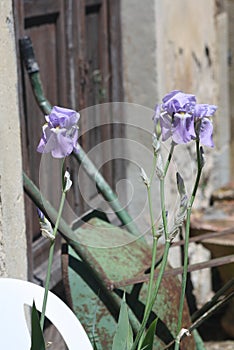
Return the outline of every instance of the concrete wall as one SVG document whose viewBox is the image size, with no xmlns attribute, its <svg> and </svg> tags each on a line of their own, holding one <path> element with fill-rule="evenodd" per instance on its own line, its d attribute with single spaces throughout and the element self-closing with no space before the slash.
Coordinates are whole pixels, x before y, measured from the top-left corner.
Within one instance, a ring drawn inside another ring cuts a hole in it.
<svg viewBox="0 0 234 350">
<path fill-rule="evenodd" d="M 226 14 L 227 12 L 228 20 L 228 66 L 229 88 L 229 96 L 230 108 L 229 108 L 231 123 L 231 132 L 233 136 L 234 132 L 234 34 L 233 36 L 234 30 L 234 1 L 232 0 L 226 0 L 224 1 L 225 7 L 224 7 Z M 231 160 L 231 180 L 234 181 L 234 158 L 232 155 Z M 233 156 L 234 152 L 234 139 L 232 136 L 231 140 L 231 153 Z"/>
<path fill-rule="evenodd" d="M 207 162 L 204 172 L 202 180 L 203 193 L 200 192 L 200 205 L 203 198 L 205 206 L 207 204 L 205 199 L 209 197 L 213 189 L 228 182 L 230 162 L 229 156 L 230 138 L 230 123 L 228 93 L 228 78 L 227 61 L 228 49 L 227 42 L 228 34 L 226 13 L 222 12 L 217 6 L 217 2 L 213 0 L 200 0 L 196 1 L 178 0 L 173 1 L 167 0 L 155 2 L 157 47 L 156 54 L 157 59 L 158 87 L 159 95 L 163 96 L 166 92 L 176 89 L 195 94 L 199 103 L 206 103 L 215 104 L 219 107 L 214 119 L 215 133 L 214 131 L 215 150 L 205 149 Z M 194 154 L 193 150 L 189 146 L 189 153 Z M 182 164 L 182 167 L 186 166 L 186 164 Z"/>
<path fill-rule="evenodd" d="M 167 92 L 176 89 L 195 94 L 199 103 L 217 104 L 218 110 L 214 118 L 214 131 L 215 149 L 205 148 L 206 163 L 196 204 L 198 206 L 206 206 L 211 193 L 216 188 L 228 182 L 230 175 L 230 125 L 228 87 L 228 68 L 227 64 L 228 46 L 228 36 L 227 15 L 215 0 L 200 0 L 196 1 L 180 0 L 148 0 L 144 1 L 136 0 L 121 0 L 121 12 L 123 44 L 123 72 L 125 101 L 130 103 L 139 104 L 145 107 L 127 106 L 126 123 L 136 127 L 127 127 L 126 138 L 130 139 L 135 138 L 138 144 L 137 154 L 138 164 L 142 163 L 148 175 L 151 167 L 151 157 L 149 151 L 151 147 L 151 140 L 150 135 L 153 129 L 152 120 L 153 108 Z M 127 174 L 137 194 L 134 205 L 129 209 L 134 217 L 145 207 L 145 189 L 140 182 L 135 161 L 136 146 L 130 144 L 128 151 L 130 162 Z M 178 155 L 174 162 L 174 166 L 176 170 L 182 169 L 183 175 L 188 184 L 188 190 L 192 187 L 195 168 L 195 151 L 194 142 L 186 148 L 176 149 Z M 139 222 L 144 226 L 150 220 L 144 210 Z M 175 193 L 172 188 L 173 182 L 168 182 L 168 192 L 173 203 Z M 154 206 L 158 207 L 157 200 Z"/>
<path fill-rule="evenodd" d="M 122 43 L 123 63 L 123 79 L 125 102 L 125 119 L 126 140 L 125 155 L 129 160 L 127 171 L 128 182 L 132 184 L 128 186 L 129 205 L 128 209 L 132 216 L 141 227 L 143 231 L 149 229 L 149 217 L 147 211 L 147 205 L 146 190 L 144 185 L 139 176 L 140 171 L 139 166 L 143 167 L 148 175 L 149 174 L 152 162 L 151 149 L 153 125 L 152 121 L 153 109 L 158 99 L 157 92 L 157 77 L 156 57 L 155 12 L 154 1 L 150 0 L 121 0 Z"/>
<path fill-rule="evenodd" d="M 24 203 L 23 198 L 22 173 L 20 135 L 18 100 L 16 62 L 14 27 L 11 1 L 0 0 L 0 5 L 0 108 L 1 119 L 0 138 L 0 148 L 1 152 L 0 161 L 0 276 L 6 276 L 27 279 L 27 266 L 26 243 L 24 216 Z"/>
</svg>

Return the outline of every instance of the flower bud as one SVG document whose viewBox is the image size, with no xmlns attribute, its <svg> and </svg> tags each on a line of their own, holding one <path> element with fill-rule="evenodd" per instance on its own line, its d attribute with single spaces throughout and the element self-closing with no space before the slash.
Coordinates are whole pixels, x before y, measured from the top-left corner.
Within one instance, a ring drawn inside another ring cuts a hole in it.
<svg viewBox="0 0 234 350">
<path fill-rule="evenodd" d="M 147 187 L 150 187 L 150 181 L 147 175 L 142 167 L 140 168 L 141 170 L 140 175 L 143 181 Z"/>
<path fill-rule="evenodd" d="M 63 191 L 65 192 L 69 191 L 72 185 L 72 182 L 70 178 L 70 173 L 66 170 L 64 174 L 64 187 Z"/>
<path fill-rule="evenodd" d="M 42 235 L 43 236 L 51 241 L 54 241 L 55 237 L 53 233 L 53 229 L 50 222 L 49 221 L 44 215 L 42 211 L 38 208 L 37 207 L 37 211 L 39 218 L 40 228 Z"/>
</svg>

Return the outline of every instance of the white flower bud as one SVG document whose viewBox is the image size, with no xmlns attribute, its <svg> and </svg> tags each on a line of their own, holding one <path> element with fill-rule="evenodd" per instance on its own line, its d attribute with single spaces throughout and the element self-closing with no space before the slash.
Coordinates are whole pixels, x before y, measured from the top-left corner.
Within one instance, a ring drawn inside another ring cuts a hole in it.
<svg viewBox="0 0 234 350">
<path fill-rule="evenodd" d="M 140 168 L 141 170 L 140 175 L 143 180 L 143 181 L 148 188 L 150 185 L 150 181 L 147 175 L 142 167 Z"/>
</svg>

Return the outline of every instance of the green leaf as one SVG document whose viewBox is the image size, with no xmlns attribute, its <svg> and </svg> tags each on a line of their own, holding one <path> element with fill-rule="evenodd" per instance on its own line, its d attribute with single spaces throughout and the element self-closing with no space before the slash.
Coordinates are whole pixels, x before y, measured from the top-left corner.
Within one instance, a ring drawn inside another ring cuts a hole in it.
<svg viewBox="0 0 234 350">
<path fill-rule="evenodd" d="M 113 340 L 112 349 L 113 350 L 130 350 L 131 347 L 133 342 L 133 337 L 128 315 L 128 309 L 127 304 L 125 298 L 125 293 L 124 295 L 121 304 L 119 317 L 115 335 Z"/>
<path fill-rule="evenodd" d="M 193 332 L 193 334 L 196 346 L 196 350 L 206 350 L 205 346 L 201 337 L 196 329 Z"/>
<path fill-rule="evenodd" d="M 181 175 L 177 172 L 176 174 L 177 184 L 178 191 L 180 195 L 180 197 L 184 197 L 185 194 L 186 196 L 186 191 L 184 183 L 184 181 Z"/>
<path fill-rule="evenodd" d="M 158 318 L 155 318 L 154 320 L 149 327 L 147 331 L 144 339 L 142 343 L 141 349 L 149 350 L 153 350 L 153 347 L 154 337 L 156 329 Z"/>
<path fill-rule="evenodd" d="M 98 348 L 96 344 L 94 337 L 92 341 L 93 345 L 93 350 L 98 350 Z"/>
<path fill-rule="evenodd" d="M 38 312 L 35 305 L 35 302 L 33 301 L 32 311 L 31 324 L 31 329 L 32 327 L 31 334 L 31 350 L 44 350 L 46 349 L 43 334 L 40 326 L 40 322 Z"/>
<path fill-rule="evenodd" d="M 127 349 L 131 349 L 133 344 L 133 332 L 130 324 L 129 322 L 128 332 L 127 345 Z"/>
</svg>

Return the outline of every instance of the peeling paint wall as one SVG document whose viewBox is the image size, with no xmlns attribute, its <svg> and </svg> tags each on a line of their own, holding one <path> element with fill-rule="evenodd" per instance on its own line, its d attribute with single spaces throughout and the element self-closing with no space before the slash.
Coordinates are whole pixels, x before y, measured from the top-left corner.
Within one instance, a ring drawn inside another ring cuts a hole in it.
<svg viewBox="0 0 234 350">
<path fill-rule="evenodd" d="M 22 180 L 21 148 L 20 141 L 19 113 L 18 104 L 17 76 L 16 67 L 16 58 L 14 28 L 12 9 L 12 2 L 1 0 L 0 5 L 0 108 L 1 120 L 0 143 L 1 154 L 0 161 L 0 276 L 6 276 L 27 279 L 27 263 L 26 242 L 24 216 L 24 206 Z"/>
<path fill-rule="evenodd" d="M 154 107 L 166 93 L 174 89 L 179 89 L 185 92 L 196 94 L 198 103 L 208 103 L 218 105 L 218 110 L 214 118 L 214 133 L 215 149 L 205 148 L 206 164 L 201 181 L 198 197 L 195 204 L 199 206 L 206 206 L 213 190 L 228 182 L 230 177 L 230 127 L 228 77 L 228 22 L 227 15 L 215 0 L 200 0 L 196 1 L 180 0 L 147 0 L 143 2 L 139 0 L 122 0 L 121 5 L 123 68 L 123 74 L 125 101 L 138 104 L 146 107 L 146 109 L 132 108 L 132 112 L 128 112 L 126 116 L 126 122 L 136 126 L 136 128 L 126 128 L 126 137 L 130 139 L 135 138 L 138 144 L 145 145 L 149 151 L 151 146 L 150 134 L 153 130 L 152 117 Z M 188 182 L 196 169 L 194 144 L 190 144 L 185 152 L 181 151 L 178 161 L 177 168 L 185 169 L 183 175 Z M 128 176 L 138 194 L 135 205 L 135 210 L 138 214 L 145 204 L 145 187 L 141 186 L 135 165 L 131 164 L 128 167 Z M 150 171 L 151 162 L 143 146 L 137 150 L 139 160 L 141 159 L 147 173 Z M 129 159 L 135 161 L 134 154 L 136 150 L 135 145 L 128 147 Z M 168 191 L 174 199 L 174 193 L 170 182 Z M 190 180 L 188 188 L 192 185 Z M 126 108 L 130 111 L 130 107 Z"/>
<path fill-rule="evenodd" d="M 228 34 L 226 13 L 219 8 L 215 0 L 198 1 L 176 0 L 172 2 L 168 0 L 163 1 L 155 1 L 157 49 L 156 48 L 158 80 L 158 87 L 159 95 L 162 96 L 167 92 L 175 89 L 179 89 L 197 96 L 198 103 L 206 103 L 215 104 L 219 107 L 214 119 L 214 130 L 215 150 L 205 149 L 207 162 L 202 179 L 203 194 L 200 190 L 200 205 L 202 200 L 206 206 L 205 199 L 209 197 L 214 188 L 221 186 L 229 181 L 230 155 L 229 156 L 230 142 L 230 122 L 228 92 L 228 72 L 227 68 L 228 46 L 227 42 Z M 190 145 L 189 152 L 193 152 Z"/>
<path fill-rule="evenodd" d="M 234 33 L 234 1 L 232 0 L 226 0 L 224 1 L 225 7 L 225 11 L 228 17 L 228 66 L 229 88 L 229 96 L 230 108 L 229 108 L 231 123 L 231 134 L 234 135 Z M 232 156 L 231 159 L 231 180 L 234 181 L 234 156 Z M 234 137 L 232 137 L 231 140 L 231 154 L 234 155 Z"/>
</svg>

